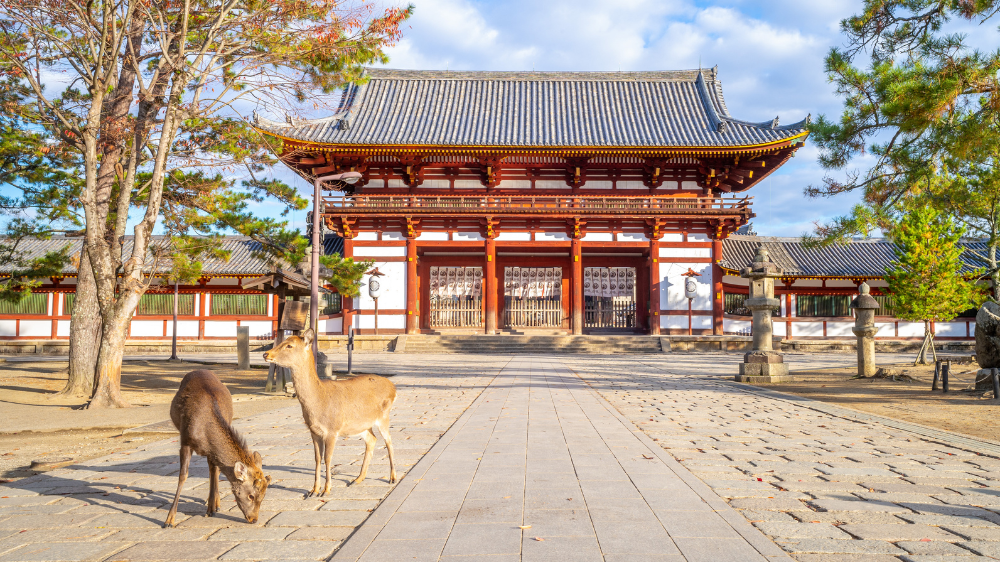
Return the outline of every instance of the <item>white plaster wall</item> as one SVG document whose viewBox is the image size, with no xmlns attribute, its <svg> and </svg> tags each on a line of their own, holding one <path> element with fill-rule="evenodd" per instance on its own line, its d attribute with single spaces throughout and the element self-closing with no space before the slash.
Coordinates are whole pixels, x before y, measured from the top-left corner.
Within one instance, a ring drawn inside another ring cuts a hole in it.
<svg viewBox="0 0 1000 562">
<path fill-rule="evenodd" d="M 208 281 L 207 285 L 214 286 L 228 286 L 239 285 L 239 278 L 213 278 Z"/>
<path fill-rule="evenodd" d="M 621 180 L 617 180 L 616 183 L 616 189 L 649 189 L 641 181 Z"/>
<path fill-rule="evenodd" d="M 198 337 L 198 321 L 182 320 L 178 320 L 178 337 Z M 173 337 L 173 324 L 172 320 L 167 320 L 166 337 Z"/>
<path fill-rule="evenodd" d="M 405 315 L 386 315 L 380 314 L 378 319 L 379 329 L 401 329 L 405 328 Z M 374 329 L 374 315 L 356 315 L 356 326 L 365 329 Z"/>
<path fill-rule="evenodd" d="M 455 232 L 452 237 L 453 241 L 480 241 L 484 240 L 481 234 L 474 232 Z"/>
<path fill-rule="evenodd" d="M 689 233 L 687 239 L 688 242 L 709 242 L 710 240 L 706 234 L 700 233 Z M 686 183 L 693 183 L 691 182 L 683 182 Z"/>
<path fill-rule="evenodd" d="M 569 188 L 568 184 L 562 180 L 535 180 L 535 189 L 554 189 Z"/>
<path fill-rule="evenodd" d="M 681 316 L 669 315 L 661 315 L 661 329 L 688 329 L 688 317 L 685 315 Z M 692 316 L 691 321 L 691 326 L 693 330 L 708 329 L 713 328 L 712 316 Z"/>
<path fill-rule="evenodd" d="M 937 322 L 935 325 L 935 333 L 937 336 L 948 337 L 966 337 L 966 322 Z"/>
<path fill-rule="evenodd" d="M 43 320 L 20 320 L 19 336 L 51 338 L 52 327 L 51 321 Z"/>
<path fill-rule="evenodd" d="M 565 233 L 555 232 L 535 232 L 535 241 L 569 241 L 571 240 L 570 236 Z"/>
<path fill-rule="evenodd" d="M 723 326 L 724 332 L 730 333 L 741 332 L 750 332 L 752 325 L 751 321 L 738 320 L 727 318 L 723 318 Z"/>
<path fill-rule="evenodd" d="M 256 337 L 268 335 L 272 332 L 272 323 L 268 321 L 241 321 L 240 326 L 246 326 L 250 328 L 249 333 L 250 337 Z"/>
<path fill-rule="evenodd" d="M 683 242 L 683 235 L 679 233 L 666 233 L 661 237 L 660 242 Z"/>
<path fill-rule="evenodd" d="M 823 335 L 823 322 L 796 322 L 792 324 L 792 333 L 793 337 L 815 336 L 822 337 Z"/>
<path fill-rule="evenodd" d="M 385 275 L 379 279 L 382 287 L 382 293 L 379 299 L 379 310 L 396 309 L 404 309 L 406 305 L 406 262 L 376 262 L 375 266 Z M 366 274 L 363 278 L 363 285 L 361 291 L 360 303 L 359 308 L 367 310 L 374 310 L 374 300 L 369 296 L 367 284 L 369 278 Z"/>
<path fill-rule="evenodd" d="M 235 338 L 237 334 L 236 333 L 237 321 L 205 321 L 205 337 L 222 337 Z"/>
<path fill-rule="evenodd" d="M 924 326 L 922 322 L 909 322 L 899 321 L 899 330 L 898 335 L 901 337 L 923 337 L 924 333 Z"/>
<path fill-rule="evenodd" d="M 589 232 L 582 237 L 580 241 L 587 242 L 608 242 L 613 241 L 613 233 L 607 232 Z"/>
<path fill-rule="evenodd" d="M 359 241 L 378 241 L 378 233 L 374 231 L 367 231 L 365 232 L 359 232 L 355 234 L 354 240 Z"/>
<path fill-rule="evenodd" d="M 15 336 L 18 334 L 16 333 L 17 325 L 16 320 L 0 320 L 0 336 Z"/>
<path fill-rule="evenodd" d="M 406 237 L 400 232 L 386 231 L 382 233 L 382 240 L 400 241 L 405 240 Z"/>
<path fill-rule="evenodd" d="M 62 337 L 70 337 L 70 321 L 66 320 L 57 321 L 57 336 Z"/>
<path fill-rule="evenodd" d="M 700 189 L 700 187 L 696 181 L 684 181 L 682 182 L 681 183 L 681 188 L 686 189 Z"/>
<path fill-rule="evenodd" d="M 497 187 L 501 189 L 531 189 L 531 180 L 501 180 Z"/>
<path fill-rule="evenodd" d="M 830 337 L 849 336 L 854 337 L 852 330 L 854 323 L 852 322 L 827 322 L 827 336 Z"/>
<path fill-rule="evenodd" d="M 406 254 L 406 248 L 402 246 L 355 246 L 353 250 L 353 255 L 357 257 L 404 257 Z"/>
<path fill-rule="evenodd" d="M 341 334 L 343 327 L 343 318 L 335 318 L 320 321 L 319 329 L 321 333 L 326 333 Z"/>
<path fill-rule="evenodd" d="M 530 232 L 503 232 L 498 234 L 495 238 L 495 240 L 500 241 L 528 241 L 532 238 Z"/>
<path fill-rule="evenodd" d="M 876 329 L 877 327 L 876 337 L 895 337 L 895 324 L 892 322 L 878 323 L 878 321 L 875 325 Z"/>
<path fill-rule="evenodd" d="M 783 322 L 779 322 L 772 319 L 772 332 L 774 336 L 786 337 L 786 332 L 787 324 Z"/>
<path fill-rule="evenodd" d="M 448 232 L 421 232 L 416 239 L 422 241 L 448 241 Z"/>
<path fill-rule="evenodd" d="M 611 189 L 613 186 L 613 182 L 604 180 L 602 181 L 589 181 L 585 182 L 584 187 L 591 189 Z"/>
<path fill-rule="evenodd" d="M 163 321 L 139 321 L 133 320 L 131 323 L 130 335 L 134 337 L 162 337 L 164 334 L 163 325 Z M 23 323 L 22 321 L 22 332 L 23 330 Z"/>
<path fill-rule="evenodd" d="M 665 248 L 661 247 L 659 250 L 659 257 L 664 258 L 711 258 L 711 248 L 687 248 L 669 247 Z"/>
<path fill-rule="evenodd" d="M 54 315 L 54 293 L 48 293 L 47 298 L 47 315 Z"/>
<path fill-rule="evenodd" d="M 648 242 L 649 240 L 645 234 L 636 232 L 623 232 L 616 235 L 617 241 L 626 242 Z"/>
<path fill-rule="evenodd" d="M 682 274 L 687 272 L 689 268 L 700 274 L 700 277 L 695 277 L 698 289 L 697 295 L 691 303 L 694 310 L 707 310 L 712 308 L 711 289 L 711 277 L 710 264 L 704 263 L 660 263 L 659 267 L 661 280 L 660 285 L 660 294 L 661 310 L 688 310 L 688 300 L 685 295 L 684 285 L 686 277 Z"/>
<path fill-rule="evenodd" d="M 827 279 L 826 282 L 826 286 L 832 288 L 855 288 L 859 287 L 853 281 L 845 279 Z"/>
</svg>

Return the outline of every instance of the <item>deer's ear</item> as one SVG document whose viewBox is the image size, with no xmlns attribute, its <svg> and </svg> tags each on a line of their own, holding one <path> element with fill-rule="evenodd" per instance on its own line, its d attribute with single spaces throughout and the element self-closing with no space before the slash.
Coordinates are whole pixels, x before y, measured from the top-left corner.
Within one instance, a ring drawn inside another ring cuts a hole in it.
<svg viewBox="0 0 1000 562">
<path fill-rule="evenodd" d="M 255 451 L 253 453 L 253 458 L 255 466 L 261 466 L 262 464 L 262 458 L 259 452 Z"/>
<path fill-rule="evenodd" d="M 310 346 L 315 338 L 315 334 L 311 328 L 305 330 L 302 334 L 302 338 L 306 346 Z"/>
<path fill-rule="evenodd" d="M 267 485 L 270 485 L 272 480 L 270 475 L 267 475 L 265 478 Z"/>
<path fill-rule="evenodd" d="M 238 482 L 243 482 L 247 479 L 248 475 L 248 471 L 246 466 L 241 462 L 237 461 L 234 466 L 234 474 Z"/>
</svg>

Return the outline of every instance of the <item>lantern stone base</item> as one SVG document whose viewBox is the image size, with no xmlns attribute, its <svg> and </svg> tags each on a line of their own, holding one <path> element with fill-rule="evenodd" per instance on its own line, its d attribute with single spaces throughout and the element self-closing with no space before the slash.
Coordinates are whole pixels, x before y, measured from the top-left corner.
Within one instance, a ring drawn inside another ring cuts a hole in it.
<svg viewBox="0 0 1000 562">
<path fill-rule="evenodd" d="M 783 357 L 781 353 L 773 351 L 753 351 L 745 354 L 744 363 L 740 364 L 739 374 L 734 379 L 739 382 L 745 382 L 753 384 L 791 382 L 793 378 L 789 375 L 787 366 L 783 362 Z"/>
</svg>

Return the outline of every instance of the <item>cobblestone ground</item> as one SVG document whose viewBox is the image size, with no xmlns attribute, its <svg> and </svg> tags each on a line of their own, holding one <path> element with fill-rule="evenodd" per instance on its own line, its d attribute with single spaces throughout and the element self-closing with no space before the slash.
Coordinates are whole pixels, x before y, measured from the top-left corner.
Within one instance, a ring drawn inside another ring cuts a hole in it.
<svg viewBox="0 0 1000 562">
<path fill-rule="evenodd" d="M 341 439 L 334 455 L 336 487 L 326 499 L 303 498 L 313 481 L 313 454 L 311 441 L 298 405 L 285 409 L 237 420 L 234 424 L 263 457 L 265 470 L 273 478 L 256 525 L 247 524 L 232 499 L 228 484 L 221 485 L 223 513 L 204 518 L 208 471 L 204 457 L 194 457 L 179 508 L 176 528 L 161 529 L 177 485 L 178 455 L 176 438 L 153 443 L 137 449 L 52 471 L 0 487 L 0 561 L 153 560 L 312 560 L 328 558 L 390 491 L 387 458 L 381 440 L 367 479 L 362 485 L 346 487 L 359 471 L 364 449 L 361 439 Z M 443 434 L 502 369 L 510 358 L 450 356 L 414 362 L 403 357 L 369 355 L 356 362 L 357 370 L 398 374 L 391 379 L 398 387 L 398 397 L 391 422 L 398 472 L 403 476 Z"/>
<path fill-rule="evenodd" d="M 565 363 L 666 450 L 798 561 L 861 561 L 961 562 L 1000 558 L 1000 462 L 992 446 L 938 432 L 931 438 L 871 420 L 861 421 L 813 410 L 808 402 L 784 400 L 749 391 L 722 379 L 731 377 L 740 358 L 733 355 L 674 355 L 592 359 L 572 358 Z M 830 364 L 849 365 L 854 358 L 843 354 L 789 357 L 797 368 L 814 368 Z"/>
</svg>

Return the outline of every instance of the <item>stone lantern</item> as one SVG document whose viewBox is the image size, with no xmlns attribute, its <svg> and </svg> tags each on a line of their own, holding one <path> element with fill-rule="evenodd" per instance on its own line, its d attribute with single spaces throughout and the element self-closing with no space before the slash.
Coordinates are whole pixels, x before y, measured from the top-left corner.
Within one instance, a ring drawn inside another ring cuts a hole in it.
<svg viewBox="0 0 1000 562">
<path fill-rule="evenodd" d="M 857 338 L 858 375 L 864 377 L 871 377 L 876 372 L 874 338 L 877 332 L 874 322 L 875 310 L 879 308 L 879 304 L 870 294 L 870 289 L 867 283 L 863 282 L 859 287 L 859 295 L 851 302 L 851 308 L 855 310 L 856 318 L 855 326 L 852 330 Z"/>
<path fill-rule="evenodd" d="M 780 307 L 780 301 L 774 297 L 774 280 L 782 275 L 782 269 L 770 260 L 767 250 L 762 245 L 758 249 L 752 265 L 742 270 L 741 277 L 749 279 L 749 297 L 744 301 L 744 306 L 752 311 L 753 317 L 752 323 L 753 349 L 744 356 L 736 381 L 756 383 L 781 382 L 792 381 L 781 353 L 773 350 L 773 330 L 771 316 L 773 309 Z"/>
</svg>

